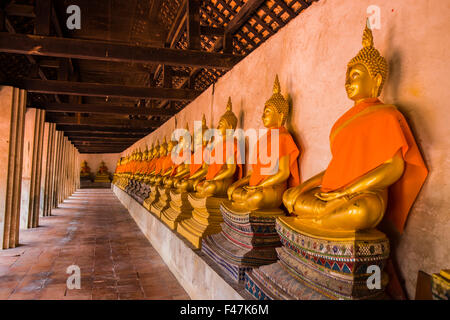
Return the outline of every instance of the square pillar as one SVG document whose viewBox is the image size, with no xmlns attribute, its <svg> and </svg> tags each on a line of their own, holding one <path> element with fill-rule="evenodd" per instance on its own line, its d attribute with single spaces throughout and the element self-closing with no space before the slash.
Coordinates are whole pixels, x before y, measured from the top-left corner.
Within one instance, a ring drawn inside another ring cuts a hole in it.
<svg viewBox="0 0 450 320">
<path fill-rule="evenodd" d="M 24 123 L 26 104 L 26 91 L 8 86 L 0 86 L 0 106 L 2 110 L 0 114 L 0 231 L 1 249 L 15 248 L 19 243 L 20 204 L 21 198 L 22 168 L 24 133 Z"/>
<path fill-rule="evenodd" d="M 32 108 L 28 108 L 25 115 L 24 150 L 22 181 L 22 186 L 20 224 L 20 228 L 33 228 L 38 226 L 39 220 L 39 207 L 41 183 L 42 161 L 42 151 L 45 111 Z"/>
</svg>

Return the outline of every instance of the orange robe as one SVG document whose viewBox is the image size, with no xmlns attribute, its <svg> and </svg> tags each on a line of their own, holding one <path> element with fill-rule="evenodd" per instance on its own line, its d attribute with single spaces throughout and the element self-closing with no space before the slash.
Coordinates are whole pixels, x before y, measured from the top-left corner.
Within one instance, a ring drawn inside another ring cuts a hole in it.
<svg viewBox="0 0 450 320">
<path fill-rule="evenodd" d="M 401 233 L 404 227 L 408 213 L 426 178 L 428 172 L 409 126 L 401 113 L 394 106 L 386 105 L 376 99 L 367 99 L 351 108 L 336 122 L 331 131 L 330 140 L 332 159 L 322 179 L 322 191 L 327 192 L 346 187 L 391 158 L 400 150 L 405 162 L 405 169 L 401 178 L 389 188 L 389 202 L 385 217 Z"/>
<path fill-rule="evenodd" d="M 288 187 L 294 187 L 298 185 L 300 181 L 299 176 L 299 172 L 297 160 L 299 156 L 300 152 L 292 137 L 285 127 L 280 127 L 278 128 L 272 128 L 268 130 L 267 134 L 258 140 L 256 156 L 256 163 L 252 165 L 252 172 L 249 183 L 250 186 L 256 186 L 265 180 L 265 179 L 271 175 L 265 175 L 261 173 L 261 169 L 269 169 L 275 165 L 277 165 L 272 163 L 262 164 L 260 157 L 260 143 L 263 150 L 263 154 L 266 154 L 269 160 L 271 155 L 271 136 L 273 130 L 279 130 L 278 137 L 278 156 L 277 161 L 283 157 L 289 155 L 289 162 L 290 176 L 288 180 Z"/>
<path fill-rule="evenodd" d="M 202 166 L 203 163 L 205 159 L 206 146 L 202 146 L 202 147 L 197 149 L 191 156 L 190 167 L 190 176 L 194 175 Z M 195 160 L 197 157 L 201 159 L 200 163 L 195 163 Z"/>
<path fill-rule="evenodd" d="M 232 143 L 227 141 L 219 144 L 215 146 L 211 152 L 211 159 L 215 159 L 216 152 L 217 148 L 223 147 L 222 153 L 222 157 L 221 161 L 210 163 L 206 177 L 206 180 L 212 180 L 222 169 L 225 164 L 226 166 L 226 160 L 227 154 L 226 155 L 227 144 L 229 146 L 228 148 L 232 150 L 233 160 L 236 165 L 236 171 L 235 175 L 238 179 L 242 178 L 242 164 L 237 164 L 237 160 L 239 156 L 238 150 L 237 143 L 236 139 L 232 139 L 234 140 L 232 145 L 230 145 Z"/>
</svg>

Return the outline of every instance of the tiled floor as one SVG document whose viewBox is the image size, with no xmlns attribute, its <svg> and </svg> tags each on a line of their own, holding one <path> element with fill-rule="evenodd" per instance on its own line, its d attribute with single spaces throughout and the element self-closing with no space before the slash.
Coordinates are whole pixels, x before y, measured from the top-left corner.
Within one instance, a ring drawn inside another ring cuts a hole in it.
<svg viewBox="0 0 450 320">
<path fill-rule="evenodd" d="M 40 217 L 40 228 L 20 231 L 20 246 L 14 249 L 0 251 L 0 299 L 190 299 L 186 293 L 155 250 L 141 232 L 127 211 L 109 189 L 81 189 L 63 203 L 58 209 L 54 209 L 51 217 Z M 66 281 L 70 275 L 65 270 L 71 265 L 78 265 L 81 271 L 81 289 L 67 289 Z"/>
</svg>

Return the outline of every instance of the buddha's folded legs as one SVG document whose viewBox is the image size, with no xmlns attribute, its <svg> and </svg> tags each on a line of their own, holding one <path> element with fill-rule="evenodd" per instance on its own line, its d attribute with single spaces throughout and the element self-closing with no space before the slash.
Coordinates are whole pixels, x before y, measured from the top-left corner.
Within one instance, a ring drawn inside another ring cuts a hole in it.
<svg viewBox="0 0 450 320">
<path fill-rule="evenodd" d="M 225 196 L 227 191 L 227 189 L 231 184 L 233 181 L 231 177 L 230 179 L 205 181 L 203 182 L 198 184 L 196 189 L 199 194 L 206 197 L 209 196 Z"/>
<path fill-rule="evenodd" d="M 244 188 L 240 187 L 235 190 L 232 195 L 232 201 L 235 208 L 248 210 L 267 209 L 278 208 L 282 203 L 282 197 L 283 193 L 286 189 L 286 184 L 284 184 L 256 189 L 254 190 L 245 190 Z"/>
<path fill-rule="evenodd" d="M 309 219 L 314 223 L 326 229 L 357 230 L 370 228 L 374 228 L 381 220 L 386 209 L 387 201 L 387 190 L 368 191 L 352 195 L 350 198 L 338 198 L 327 202 L 321 200 L 314 196 L 315 193 L 320 192 L 320 188 L 315 188 L 298 196 L 295 202 L 294 210 L 299 219 Z"/>
</svg>

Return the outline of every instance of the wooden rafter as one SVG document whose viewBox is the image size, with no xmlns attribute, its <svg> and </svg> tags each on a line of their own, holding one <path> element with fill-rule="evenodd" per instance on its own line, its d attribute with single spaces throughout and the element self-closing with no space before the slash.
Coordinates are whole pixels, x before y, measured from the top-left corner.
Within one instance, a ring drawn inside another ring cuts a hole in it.
<svg viewBox="0 0 450 320">
<path fill-rule="evenodd" d="M 0 33 L 0 52 L 14 53 L 34 55 L 106 61 L 144 63 L 157 63 L 178 66 L 186 66 L 207 67 L 223 69 L 230 69 L 241 60 L 241 56 L 226 54 L 188 50 L 181 50 L 166 48 L 148 47 L 125 44 L 120 44 L 103 41 L 72 39 L 4 33 Z"/>
</svg>

